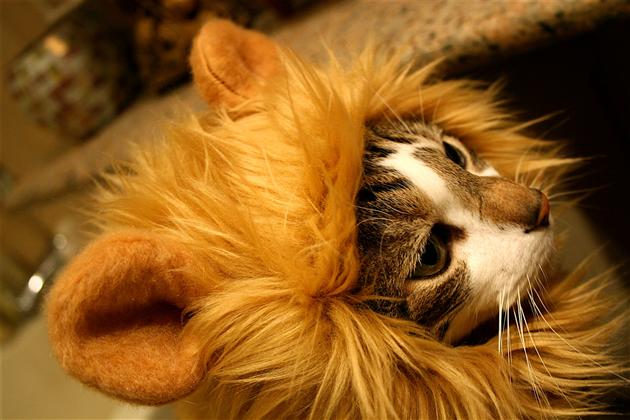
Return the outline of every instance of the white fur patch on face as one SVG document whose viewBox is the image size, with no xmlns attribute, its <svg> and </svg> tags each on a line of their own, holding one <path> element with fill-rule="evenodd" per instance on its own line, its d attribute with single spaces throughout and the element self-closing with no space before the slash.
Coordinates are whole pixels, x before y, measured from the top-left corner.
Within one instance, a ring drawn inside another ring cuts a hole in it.
<svg viewBox="0 0 630 420">
<path fill-rule="evenodd" d="M 444 179 L 434 170 L 415 157 L 413 152 L 417 149 L 417 145 L 401 144 L 397 146 L 397 151 L 382 161 L 382 165 L 395 170 L 407 178 L 411 183 L 422 191 L 426 196 L 430 197 L 434 205 L 441 208 L 449 206 L 452 196 Z"/>
<path fill-rule="evenodd" d="M 464 261 L 469 275 L 470 298 L 450 321 L 444 340 L 453 342 L 469 332 L 476 326 L 490 317 L 497 314 L 500 307 L 506 308 L 512 305 L 534 285 L 535 279 L 553 249 L 553 242 L 550 228 L 526 233 L 520 227 L 507 225 L 500 225 L 481 218 L 478 205 L 462 199 L 454 192 L 459 186 L 449 184 L 448 179 L 413 154 L 418 147 L 441 149 L 437 142 L 423 142 L 423 144 L 397 144 L 395 152 L 381 162 L 383 166 L 396 170 L 421 191 L 432 203 L 440 223 L 459 228 L 465 233 L 464 237 L 450 244 L 451 261 Z M 489 165 L 482 168 L 470 168 L 469 173 L 478 176 L 498 176 L 497 171 Z M 449 269 L 442 275 L 449 276 Z"/>
<path fill-rule="evenodd" d="M 553 241 L 550 229 L 524 233 L 522 229 L 505 227 L 500 228 L 494 225 L 481 221 L 470 212 L 462 212 L 456 217 L 451 210 L 450 215 L 452 221 L 466 230 L 466 239 L 453 243 L 451 248 L 452 258 L 465 261 L 468 268 L 473 297 L 451 321 L 450 327 L 444 339 L 448 341 L 456 340 L 471 330 L 482 321 L 496 314 L 499 308 L 508 308 L 527 293 L 534 285 L 553 248 Z"/>
</svg>

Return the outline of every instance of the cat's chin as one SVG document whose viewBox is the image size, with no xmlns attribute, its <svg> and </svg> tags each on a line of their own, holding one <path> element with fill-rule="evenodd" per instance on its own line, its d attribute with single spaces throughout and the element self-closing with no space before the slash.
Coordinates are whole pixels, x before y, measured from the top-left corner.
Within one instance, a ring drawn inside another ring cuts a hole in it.
<svg viewBox="0 0 630 420">
<path fill-rule="evenodd" d="M 517 304 L 527 299 L 532 289 L 538 286 L 553 270 L 552 258 L 553 252 L 553 235 L 549 228 L 543 231 L 530 233 L 527 249 L 530 260 L 527 264 L 516 264 L 506 265 L 503 270 L 504 277 L 510 280 L 498 285 L 496 281 L 489 281 L 474 294 L 470 297 L 470 301 L 463 305 L 461 310 L 443 328 L 442 340 L 447 343 L 456 345 L 487 341 L 487 339 L 498 334 L 498 321 L 500 312 L 507 318 L 508 312 L 513 319 Z"/>
<path fill-rule="evenodd" d="M 496 307 L 473 315 L 468 311 L 462 311 L 454 320 L 463 320 L 458 324 L 449 324 L 441 340 L 453 346 L 470 346 L 483 344 L 495 337 L 499 334 L 499 327 L 503 330 L 507 329 L 509 323 L 514 329 L 517 316 L 523 317 L 528 320 L 534 315 L 532 306 L 529 302 L 533 299 L 532 295 L 538 297 L 540 285 L 534 286 L 526 282 L 522 286 L 520 293 L 515 294 L 516 298 L 508 304 L 500 308 Z M 549 270 L 551 271 L 551 264 L 549 264 Z"/>
</svg>

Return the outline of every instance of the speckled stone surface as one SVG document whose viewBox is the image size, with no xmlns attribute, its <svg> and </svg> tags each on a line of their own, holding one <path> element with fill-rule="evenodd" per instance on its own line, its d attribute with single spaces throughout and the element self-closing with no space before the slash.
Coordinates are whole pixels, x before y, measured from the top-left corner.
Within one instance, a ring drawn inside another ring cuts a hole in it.
<svg viewBox="0 0 630 420">
<path fill-rule="evenodd" d="M 446 70 L 461 70 L 536 47 L 553 43 L 570 36 L 590 30 L 608 19 L 630 17 L 630 0 L 396 0 L 347 0 L 325 5 L 284 26 L 273 35 L 280 41 L 314 61 L 322 61 L 326 54 L 320 40 L 324 40 L 334 51 L 341 53 L 360 50 L 368 38 L 372 38 L 379 44 L 399 47 L 406 58 L 415 60 L 419 65 L 440 57 L 446 57 Z"/>
</svg>

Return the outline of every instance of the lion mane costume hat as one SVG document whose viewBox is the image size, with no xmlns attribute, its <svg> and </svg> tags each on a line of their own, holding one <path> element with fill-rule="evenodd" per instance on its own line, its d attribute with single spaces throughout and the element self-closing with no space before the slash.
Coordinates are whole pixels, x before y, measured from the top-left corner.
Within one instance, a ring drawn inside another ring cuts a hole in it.
<svg viewBox="0 0 630 420">
<path fill-rule="evenodd" d="M 49 332 L 54 354 L 71 376 L 111 396 L 134 403 L 158 405 L 181 399 L 184 417 L 219 418 L 502 418 L 586 415 L 602 409 L 597 398 L 620 381 L 611 372 L 620 372 L 620 364 L 607 354 L 608 338 L 622 322 L 621 315 L 611 316 L 623 298 L 606 293 L 605 275 L 583 283 L 577 273 L 558 280 L 538 299 L 541 311 L 529 318 L 527 332 L 515 328 L 480 344 L 453 346 L 440 342 L 418 324 L 377 314 L 366 303 L 372 297 L 356 283 L 360 267 L 354 201 L 361 182 L 364 124 L 377 119 L 412 116 L 430 121 L 453 134 L 490 161 L 504 176 L 519 176 L 527 182 L 556 180 L 574 162 L 560 157 L 558 145 L 528 137 L 498 104 L 496 87 L 483 88 L 469 81 L 430 81 L 435 65 L 416 70 L 401 65 L 399 58 L 368 48 L 350 67 L 331 59 L 327 69 L 317 68 L 278 48 L 270 39 L 221 20 L 208 22 L 195 41 L 191 58 L 195 83 L 213 111 L 169 127 L 162 141 L 140 149 L 132 163 L 110 179 L 100 193 L 97 220 L 103 232 L 64 270 L 48 299 Z"/>
</svg>

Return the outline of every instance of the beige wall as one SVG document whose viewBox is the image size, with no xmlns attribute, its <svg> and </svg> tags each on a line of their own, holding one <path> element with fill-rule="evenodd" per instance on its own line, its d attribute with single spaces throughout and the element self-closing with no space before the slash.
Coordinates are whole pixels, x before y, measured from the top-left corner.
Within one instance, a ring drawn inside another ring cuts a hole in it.
<svg viewBox="0 0 630 420">
<path fill-rule="evenodd" d="M 45 31 L 49 23 L 39 4 L 42 0 L 0 0 L 0 57 L 3 71 L 0 84 L 1 96 L 0 108 L 1 112 L 0 139 L 1 152 L 0 157 L 0 163 L 16 177 L 21 177 L 38 167 L 69 146 L 68 142 L 37 126 L 25 115 L 7 91 L 6 80 L 7 65 L 20 51 L 33 41 Z"/>
<path fill-rule="evenodd" d="M 0 165 L 18 182 L 31 172 L 36 171 L 48 162 L 72 146 L 72 142 L 59 137 L 35 124 L 23 112 L 7 91 L 6 80 L 7 66 L 14 57 L 31 42 L 37 39 L 46 29 L 55 18 L 55 13 L 77 1 L 55 0 L 0 0 L 0 65 L 2 70 L 0 76 Z M 66 198 L 18 210 L 7 210 L 0 207 L 0 248 L 3 253 L 31 270 L 48 250 L 50 236 L 57 222 L 64 217 L 71 205 Z"/>
</svg>

